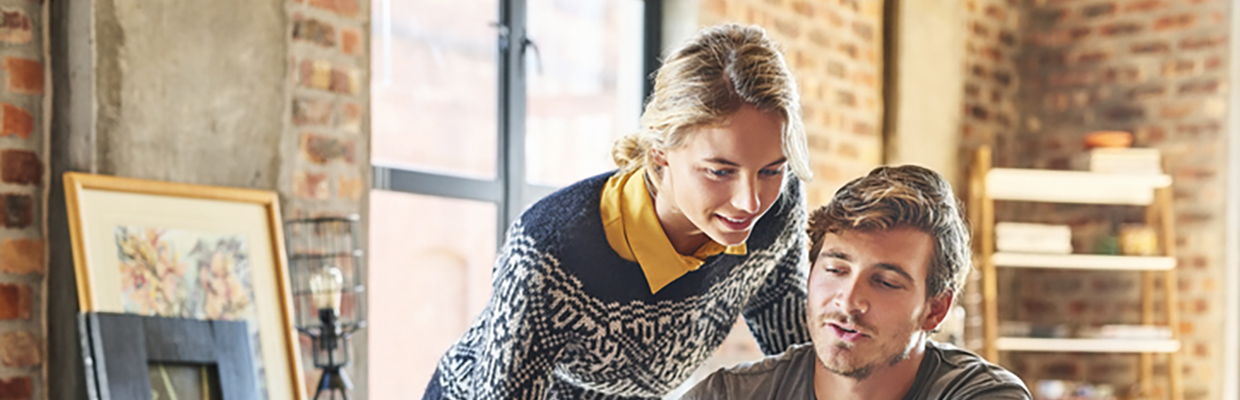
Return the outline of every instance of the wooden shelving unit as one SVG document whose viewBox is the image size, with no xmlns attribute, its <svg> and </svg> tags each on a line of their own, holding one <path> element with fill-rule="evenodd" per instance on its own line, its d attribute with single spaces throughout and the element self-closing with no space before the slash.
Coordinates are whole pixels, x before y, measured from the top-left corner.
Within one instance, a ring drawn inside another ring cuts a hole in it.
<svg viewBox="0 0 1240 400">
<path fill-rule="evenodd" d="M 1171 186 L 1172 180 L 1168 175 L 1127 175 L 1069 171 L 993 168 L 990 148 L 985 146 L 977 150 L 971 174 L 969 207 L 975 226 L 976 264 L 982 275 L 983 323 L 983 356 L 998 363 L 1000 351 L 1103 353 L 1132 353 L 1140 355 L 1139 382 L 1144 393 L 1152 393 L 1153 354 L 1166 354 L 1169 362 L 1168 375 L 1171 400 L 1183 400 L 1181 371 L 1178 299 Z M 1119 273 L 1140 273 L 1142 277 L 1142 325 L 1165 325 L 1171 332 L 1171 339 L 1093 339 L 1010 337 L 999 337 L 997 272 L 999 267 L 1108 271 Z M 1112 256 L 1108 255 L 999 253 L 995 252 L 995 204 L 996 200 L 1080 204 L 1107 204 L 1145 206 L 1145 223 L 1157 227 L 1160 256 Z M 1155 274 L 1163 274 L 1164 280 L 1166 321 L 1161 324 L 1154 322 Z"/>
</svg>

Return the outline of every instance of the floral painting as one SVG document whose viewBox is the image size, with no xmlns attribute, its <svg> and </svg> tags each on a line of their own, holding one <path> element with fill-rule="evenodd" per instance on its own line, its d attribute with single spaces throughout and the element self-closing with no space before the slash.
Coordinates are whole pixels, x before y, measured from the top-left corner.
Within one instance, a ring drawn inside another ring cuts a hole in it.
<svg viewBox="0 0 1240 400">
<path fill-rule="evenodd" d="M 116 226 L 115 233 L 121 281 L 122 304 L 125 312 L 134 314 L 201 319 L 248 321 L 260 389 L 264 382 L 261 349 L 248 252 L 244 238 L 239 236 L 182 230 L 127 226 Z"/>
</svg>

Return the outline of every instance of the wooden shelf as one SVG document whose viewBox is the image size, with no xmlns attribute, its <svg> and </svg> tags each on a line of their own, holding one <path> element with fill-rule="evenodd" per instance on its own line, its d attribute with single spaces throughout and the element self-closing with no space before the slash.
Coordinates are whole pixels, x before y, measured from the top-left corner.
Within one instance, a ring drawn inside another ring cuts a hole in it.
<svg viewBox="0 0 1240 400">
<path fill-rule="evenodd" d="M 1001 267 L 1065 269 L 1106 270 L 1151 271 L 1163 271 L 1175 268 L 1176 260 L 1172 257 L 1095 255 L 1079 254 L 1046 254 L 999 252 L 992 255 L 992 260 L 996 266 Z"/>
<path fill-rule="evenodd" d="M 1083 352 L 1106 353 L 1173 353 L 1180 350 L 1180 341 L 1169 339 L 1152 340 L 1146 339 L 1091 339 L 1051 338 L 999 337 L 996 341 L 996 347 L 1002 351 L 1053 352 Z"/>
<path fill-rule="evenodd" d="M 992 200 L 1002 200 L 1066 203 L 1099 204 L 1147 205 L 1153 203 L 1154 189 L 1171 186 L 1172 181 L 1170 176 L 1163 174 L 1109 174 L 1075 171 L 994 168 L 986 174 L 986 192 Z"/>
</svg>

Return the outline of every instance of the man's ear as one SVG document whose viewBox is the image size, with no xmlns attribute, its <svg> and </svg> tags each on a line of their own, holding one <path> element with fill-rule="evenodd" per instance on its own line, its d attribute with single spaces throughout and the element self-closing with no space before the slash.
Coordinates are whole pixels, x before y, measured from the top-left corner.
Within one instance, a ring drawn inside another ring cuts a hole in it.
<svg viewBox="0 0 1240 400">
<path fill-rule="evenodd" d="M 927 332 L 937 330 L 948 314 L 954 301 L 955 293 L 949 290 L 942 293 L 930 299 L 928 303 L 929 311 L 923 323 L 922 330 Z"/>
</svg>

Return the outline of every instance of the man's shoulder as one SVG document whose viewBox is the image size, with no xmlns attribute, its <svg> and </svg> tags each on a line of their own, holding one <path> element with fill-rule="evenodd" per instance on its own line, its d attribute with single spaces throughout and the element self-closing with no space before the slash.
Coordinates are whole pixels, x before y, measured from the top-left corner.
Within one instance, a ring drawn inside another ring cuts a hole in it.
<svg viewBox="0 0 1240 400">
<path fill-rule="evenodd" d="M 1002 367 L 990 362 L 976 354 L 949 344 L 927 341 L 927 353 L 935 353 L 938 364 L 935 368 L 935 374 L 927 384 L 928 394 L 935 394 L 925 397 L 930 399 L 945 398 L 984 398 L 1027 399 L 1031 398 L 1027 388 L 1018 376 Z"/>
<path fill-rule="evenodd" d="M 761 399 L 786 398 L 797 399 L 796 394 L 804 391 L 806 387 L 811 388 L 808 393 L 812 393 L 813 362 L 816 358 L 812 344 L 806 343 L 789 347 L 784 353 L 718 370 L 696 385 L 682 400 L 713 399 L 723 398 L 734 399 Z"/>
</svg>

